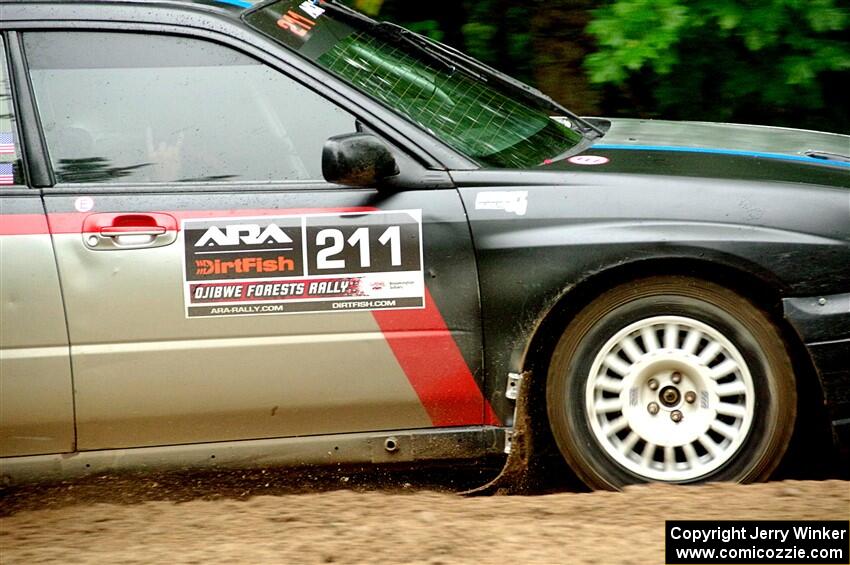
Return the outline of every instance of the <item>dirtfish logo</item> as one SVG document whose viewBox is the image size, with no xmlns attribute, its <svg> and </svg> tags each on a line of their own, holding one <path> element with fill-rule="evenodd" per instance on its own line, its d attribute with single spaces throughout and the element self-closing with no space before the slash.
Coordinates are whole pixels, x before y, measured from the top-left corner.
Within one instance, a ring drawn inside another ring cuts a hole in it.
<svg viewBox="0 0 850 565">
<path fill-rule="evenodd" d="M 273 259 L 267 259 L 260 257 L 243 257 L 228 261 L 219 259 L 201 259 L 195 260 L 196 275 L 201 276 L 219 275 L 231 273 L 241 274 L 246 273 L 255 273 L 288 272 L 295 271 L 295 261 L 284 256 L 279 256 Z"/>
<path fill-rule="evenodd" d="M 212 226 L 199 238 L 193 247 L 232 246 L 242 243 L 248 245 L 261 245 L 270 243 L 281 244 L 289 244 L 294 242 L 277 224 L 270 224 L 263 228 L 257 224 L 240 224 L 238 225 L 227 225 L 223 229 L 217 226 Z"/>
</svg>

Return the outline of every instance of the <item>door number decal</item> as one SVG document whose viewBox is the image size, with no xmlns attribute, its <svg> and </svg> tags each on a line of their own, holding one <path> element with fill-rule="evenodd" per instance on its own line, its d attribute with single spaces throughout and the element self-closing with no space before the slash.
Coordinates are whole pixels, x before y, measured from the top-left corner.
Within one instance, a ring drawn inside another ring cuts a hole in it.
<svg viewBox="0 0 850 565">
<path fill-rule="evenodd" d="M 280 314 L 375 310 L 424 307 L 424 284 L 422 258 L 421 210 L 390 211 L 316 214 L 188 220 L 182 222 L 184 253 L 183 280 L 186 317 Z"/>
</svg>

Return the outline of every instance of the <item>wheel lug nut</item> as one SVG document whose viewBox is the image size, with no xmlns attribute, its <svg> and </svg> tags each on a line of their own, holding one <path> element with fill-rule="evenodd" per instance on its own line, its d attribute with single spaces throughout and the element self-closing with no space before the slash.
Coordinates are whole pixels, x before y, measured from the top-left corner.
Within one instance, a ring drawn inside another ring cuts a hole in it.
<svg viewBox="0 0 850 565">
<path fill-rule="evenodd" d="M 674 384 L 678 384 L 682 381 L 682 376 L 680 372 L 677 371 L 672 373 L 671 378 L 671 379 Z"/>
<path fill-rule="evenodd" d="M 648 410 L 651 415 L 656 415 L 659 411 L 659 406 L 656 402 L 651 402 L 647 407 Z"/>
<path fill-rule="evenodd" d="M 651 390 L 657 390 L 659 386 L 659 385 L 658 381 L 654 379 L 650 379 L 648 382 L 648 385 Z"/>
<path fill-rule="evenodd" d="M 671 413 L 671 419 L 673 422 L 678 423 L 682 421 L 683 417 L 682 411 L 676 410 Z"/>
<path fill-rule="evenodd" d="M 693 391 L 687 391 L 685 395 L 685 400 L 686 402 L 691 404 L 695 402 L 696 398 L 696 393 Z"/>
</svg>

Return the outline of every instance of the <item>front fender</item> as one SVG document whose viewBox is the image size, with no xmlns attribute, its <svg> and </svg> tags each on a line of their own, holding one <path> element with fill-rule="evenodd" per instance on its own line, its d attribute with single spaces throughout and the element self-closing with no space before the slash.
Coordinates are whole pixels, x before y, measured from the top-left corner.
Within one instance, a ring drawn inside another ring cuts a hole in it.
<svg viewBox="0 0 850 565">
<path fill-rule="evenodd" d="M 850 217 L 847 213 L 847 192 L 828 189 L 765 185 L 757 182 L 733 187 L 719 183 L 686 179 L 656 179 L 651 187 L 638 184 L 511 187 L 503 193 L 527 192 L 527 208 L 522 216 L 516 210 L 476 209 L 477 194 L 482 191 L 494 192 L 493 186 L 461 188 L 474 239 L 480 279 L 488 397 L 501 418 L 508 417 L 512 406 L 502 398 L 508 372 L 527 369 L 526 359 L 529 342 L 544 319 L 565 304 L 578 309 L 593 293 L 573 291 L 606 279 L 609 273 L 652 274 L 652 266 L 664 263 L 666 271 L 687 273 L 696 264 L 709 275 L 713 269 L 749 280 L 772 299 L 837 292 L 850 287 Z"/>
</svg>

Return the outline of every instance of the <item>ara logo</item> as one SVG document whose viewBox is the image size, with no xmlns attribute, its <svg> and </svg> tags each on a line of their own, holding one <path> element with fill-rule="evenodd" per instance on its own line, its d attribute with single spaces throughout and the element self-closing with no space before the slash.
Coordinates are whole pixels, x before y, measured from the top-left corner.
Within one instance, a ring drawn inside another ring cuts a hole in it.
<svg viewBox="0 0 850 565">
<path fill-rule="evenodd" d="M 223 229 L 216 226 L 210 227 L 198 240 L 194 245 L 195 247 L 232 246 L 242 243 L 249 245 L 261 245 L 270 243 L 281 244 L 286 244 L 294 242 L 277 224 L 270 224 L 263 228 L 257 224 L 240 224 L 238 225 L 227 225 Z"/>
</svg>

